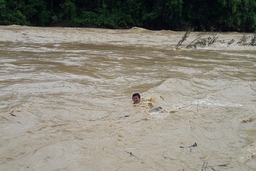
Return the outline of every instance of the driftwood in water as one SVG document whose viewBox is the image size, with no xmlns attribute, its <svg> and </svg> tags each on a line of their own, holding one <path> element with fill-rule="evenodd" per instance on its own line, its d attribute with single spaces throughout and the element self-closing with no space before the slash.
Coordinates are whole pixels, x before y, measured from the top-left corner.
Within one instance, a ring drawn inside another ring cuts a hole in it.
<svg viewBox="0 0 256 171">
<path fill-rule="evenodd" d="M 233 39 L 228 42 L 228 46 L 229 46 L 236 41 Z"/>
<path fill-rule="evenodd" d="M 237 43 L 237 45 L 246 46 L 256 46 L 256 34 L 255 32 L 251 40 L 250 41 L 250 42 L 247 41 L 250 36 L 248 37 L 244 35 Z"/>
<path fill-rule="evenodd" d="M 256 46 L 256 33 L 255 31 L 253 38 L 252 38 L 250 43 L 248 44 L 251 46 Z"/>
<path fill-rule="evenodd" d="M 195 39 L 186 46 L 186 48 L 192 48 L 196 49 L 198 47 L 203 47 L 210 46 L 216 42 L 219 37 L 219 32 L 216 32 L 214 36 L 208 37 L 203 37 L 203 33 L 198 35 Z M 255 32 L 251 40 L 248 39 L 252 36 L 248 36 L 244 35 L 236 44 L 236 45 L 245 46 L 256 46 L 256 32 Z M 175 49 L 179 48 L 182 44 L 188 37 L 191 31 L 189 30 L 187 30 L 183 36 L 182 37 L 182 38 L 177 44 L 174 48 Z M 227 41 L 227 46 L 229 46 L 235 42 L 235 39 L 231 39 L 228 43 Z M 223 40 L 219 40 L 220 43 L 225 43 L 225 41 Z"/>
<path fill-rule="evenodd" d="M 248 37 L 247 37 L 244 35 L 237 43 L 237 45 L 241 45 L 244 46 L 249 45 L 245 42 L 247 42 Z"/>
<path fill-rule="evenodd" d="M 219 33 L 216 33 L 213 37 L 203 38 L 202 39 L 202 34 L 201 34 L 186 47 L 187 48 L 192 48 L 196 49 L 198 47 L 196 46 L 202 47 L 209 46 L 216 42 L 216 41 L 218 38 Z"/>
<path fill-rule="evenodd" d="M 182 38 L 177 44 L 175 47 L 176 50 L 179 46 L 181 46 L 184 41 L 186 40 L 189 35 L 191 31 L 189 28 L 182 37 Z"/>
</svg>

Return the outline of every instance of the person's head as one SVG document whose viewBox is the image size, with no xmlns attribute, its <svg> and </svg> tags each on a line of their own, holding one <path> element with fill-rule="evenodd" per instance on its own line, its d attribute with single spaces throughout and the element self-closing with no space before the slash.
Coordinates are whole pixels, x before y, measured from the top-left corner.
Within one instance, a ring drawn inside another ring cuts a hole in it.
<svg viewBox="0 0 256 171">
<path fill-rule="evenodd" d="M 139 93 L 135 93 L 132 95 L 132 99 L 134 103 L 135 104 L 141 103 L 140 102 L 140 94 Z"/>
</svg>

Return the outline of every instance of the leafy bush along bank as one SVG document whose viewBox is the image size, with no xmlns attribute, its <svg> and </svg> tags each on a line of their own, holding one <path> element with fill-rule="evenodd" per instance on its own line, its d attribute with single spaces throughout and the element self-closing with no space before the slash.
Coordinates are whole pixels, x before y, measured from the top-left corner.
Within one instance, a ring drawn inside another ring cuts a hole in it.
<svg viewBox="0 0 256 171">
<path fill-rule="evenodd" d="M 256 27 L 256 0 L 169 0 L 84 0 L 0 0 L 0 24 L 5 25 L 13 24 L 39 26 L 70 26 L 93 27 L 119 28 L 142 27 L 149 29 L 158 29 L 185 30 L 189 27 L 196 31 L 211 31 L 215 30 L 222 31 L 237 31 L 254 32 Z"/>
</svg>

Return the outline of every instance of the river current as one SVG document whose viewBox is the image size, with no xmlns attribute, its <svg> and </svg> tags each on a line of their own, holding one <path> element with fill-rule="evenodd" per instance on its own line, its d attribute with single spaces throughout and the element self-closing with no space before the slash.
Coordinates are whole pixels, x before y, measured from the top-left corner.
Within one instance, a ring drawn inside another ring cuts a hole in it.
<svg viewBox="0 0 256 171">
<path fill-rule="evenodd" d="M 185 48 L 200 33 L 191 33 L 190 37 L 177 49 L 173 49 L 185 32 L 161 31 L 151 31 L 139 28 L 135 28 L 127 30 L 117 30 L 78 28 L 44 28 L 13 26 L 0 26 L 0 127 L 0 171 L 19 170 L 43 171 L 48 170 L 75 171 L 94 170 L 118 170 L 122 171 L 131 170 L 166 170 L 181 171 L 216 170 L 241 171 L 256 170 L 256 46 L 245 46 L 234 44 L 240 40 L 244 34 L 236 33 L 222 33 L 213 45 L 195 49 Z M 132 105 L 131 95 L 139 91 L 145 103 L 152 101 L 155 107 L 161 106 L 163 110 L 151 110 L 150 106 Z M 231 39 L 236 40 L 233 45 L 226 45 Z M 213 33 L 205 33 L 206 37 Z"/>
</svg>

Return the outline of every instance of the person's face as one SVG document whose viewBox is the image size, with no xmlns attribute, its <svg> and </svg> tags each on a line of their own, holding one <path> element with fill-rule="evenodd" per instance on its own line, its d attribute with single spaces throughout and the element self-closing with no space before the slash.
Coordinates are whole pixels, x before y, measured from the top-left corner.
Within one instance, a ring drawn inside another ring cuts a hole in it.
<svg viewBox="0 0 256 171">
<path fill-rule="evenodd" d="M 140 103 L 140 98 L 138 96 L 134 96 L 133 98 L 132 96 L 132 99 L 135 105 L 136 104 Z"/>
</svg>

